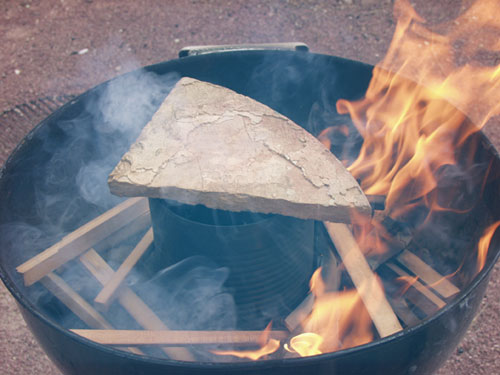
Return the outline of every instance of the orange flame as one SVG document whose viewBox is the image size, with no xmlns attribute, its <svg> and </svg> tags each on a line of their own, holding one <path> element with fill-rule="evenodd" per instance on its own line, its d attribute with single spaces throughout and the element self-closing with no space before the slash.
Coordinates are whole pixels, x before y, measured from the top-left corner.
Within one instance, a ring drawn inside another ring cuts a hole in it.
<svg viewBox="0 0 500 375">
<path fill-rule="evenodd" d="M 371 82 L 364 98 L 353 103 L 342 99 L 337 102 L 338 113 L 349 113 L 356 127 L 365 140 L 358 159 L 348 168 L 352 174 L 362 182 L 362 187 L 367 194 L 382 194 L 387 196 L 386 207 L 394 217 L 400 216 L 416 205 L 419 200 L 428 199 L 437 186 L 436 173 L 442 166 L 456 164 L 455 150 L 465 142 L 470 133 L 463 125 L 466 116 L 455 108 L 465 110 L 478 126 L 483 126 L 491 116 L 500 112 L 500 67 L 485 67 L 468 64 L 457 66 L 454 45 L 459 41 L 464 42 L 467 52 L 476 53 L 481 50 L 500 51 L 499 37 L 492 38 L 491 29 L 496 29 L 499 36 L 500 23 L 495 16 L 500 10 L 500 3 L 493 0 L 478 1 L 449 28 L 448 35 L 442 35 L 425 28 L 425 21 L 416 13 L 407 0 L 399 0 L 394 6 L 399 18 L 394 37 L 386 57 L 374 70 Z M 479 44 L 473 36 L 479 35 L 483 38 Z"/>
<path fill-rule="evenodd" d="M 398 296 L 403 296 L 410 288 L 412 286 L 418 281 L 419 277 L 417 276 L 412 276 L 414 277 L 407 275 L 409 276 L 401 276 L 396 279 L 396 281 L 399 281 L 403 283 L 403 284 L 402 288 L 398 291 Z"/>
<path fill-rule="evenodd" d="M 323 344 L 323 337 L 315 333 L 307 332 L 308 333 L 303 333 L 293 337 L 290 341 L 290 345 L 285 344 L 285 349 L 291 352 L 295 352 L 302 357 L 317 355 L 324 353 L 318 348 Z"/>
<path fill-rule="evenodd" d="M 489 226 L 485 231 L 478 244 L 478 253 L 477 268 L 477 272 L 481 271 L 485 264 L 486 258 L 490 243 L 497 229 L 500 225 L 500 221 L 497 222 Z"/>
<path fill-rule="evenodd" d="M 364 98 L 357 101 L 338 100 L 337 111 L 341 114 L 349 114 L 356 128 L 363 137 L 364 141 L 358 157 L 347 169 L 360 181 L 365 194 L 380 194 L 386 196 L 386 211 L 392 218 L 400 219 L 417 209 L 424 210 L 425 216 L 420 224 L 426 224 L 433 213 L 445 211 L 457 213 L 467 212 L 469 207 L 455 207 L 458 203 L 438 190 L 440 172 L 444 167 L 458 164 L 458 150 L 468 142 L 471 134 L 480 130 L 492 116 L 500 114 L 500 66 L 479 65 L 478 57 L 500 52 L 500 2 L 496 0 L 478 0 L 453 22 L 434 26 L 432 30 L 411 6 L 409 0 L 397 0 L 394 9 L 398 21 L 393 39 L 385 58 L 373 69 L 373 76 Z M 478 263 L 481 268 L 484 263 L 483 246 L 478 253 Z M 361 229 L 356 237 L 358 241 L 368 236 Z M 468 153 L 472 164 L 474 153 L 472 149 Z M 384 252 L 385 241 L 380 241 L 380 249 Z M 469 124 L 465 112 L 476 126 Z M 380 229 L 365 227 L 375 232 Z M 383 233 L 375 238 L 384 239 Z"/>
<path fill-rule="evenodd" d="M 354 289 L 341 292 L 326 292 L 326 287 L 321 277 L 321 267 L 315 271 L 311 279 L 311 291 L 316 297 L 312 312 L 302 323 L 304 332 L 292 338 L 287 349 L 297 353 L 301 356 L 311 356 L 364 344 L 373 339 L 372 323 L 368 313 L 358 293 Z"/>
<path fill-rule="evenodd" d="M 459 160 L 458 150 L 467 145 L 471 135 L 485 125 L 491 116 L 500 115 L 500 66 L 479 65 L 477 57 L 490 53 L 500 54 L 500 0 L 478 0 L 453 22 L 434 26 L 432 30 L 412 7 L 409 0 L 396 0 L 394 10 L 398 21 L 393 39 L 386 56 L 373 70 L 373 75 L 364 98 L 356 101 L 340 100 L 336 103 L 338 114 L 348 114 L 364 141 L 358 157 L 348 168 L 367 194 L 386 196 L 386 214 L 393 219 L 401 219 L 415 210 L 425 210 L 424 224 L 433 213 L 442 212 L 464 213 L 471 209 L 442 194 L 439 189 L 440 174 L 446 167 L 457 165 Z M 373 340 L 373 323 L 357 291 L 351 290 L 336 292 L 329 290 L 321 278 L 321 267 L 312 276 L 310 284 L 315 300 L 311 313 L 301 322 L 302 332 L 291 338 L 285 349 L 301 356 L 312 356 L 360 345 Z M 376 255 L 390 248 L 391 237 L 382 226 L 372 220 L 354 215 L 353 230 L 358 243 L 366 255 Z M 260 349 L 253 351 L 218 351 L 214 353 L 256 360 L 278 350 L 280 342 L 269 339 L 264 330 Z M 484 267 L 488 248 L 495 231 L 500 225 L 500 221 L 487 228 L 478 245 L 478 271 Z M 318 137 L 325 147 L 332 148 L 332 138 L 349 136 L 349 128 L 344 125 L 335 125 L 324 130 Z M 398 279 L 406 284 L 404 292 L 417 282 L 418 276 Z M 450 274 L 429 287 L 436 286 L 448 279 Z M 475 150 L 467 150 L 472 164 Z M 476 125 L 471 126 L 467 117 Z"/>
<path fill-rule="evenodd" d="M 332 139 L 339 139 L 339 137 L 349 137 L 349 127 L 344 124 L 330 126 L 321 131 L 317 138 L 326 148 L 331 149 L 332 147 Z M 341 162 L 346 166 L 348 165 L 348 161 L 341 158 Z"/>
<path fill-rule="evenodd" d="M 386 214 L 395 219 L 401 219 L 415 210 L 424 211 L 426 216 L 420 224 L 426 224 L 433 213 L 446 211 L 457 214 L 469 212 L 468 202 L 460 202 L 440 192 L 441 173 L 449 166 L 457 165 L 462 157 L 457 151 L 468 145 L 467 153 L 472 164 L 475 150 L 470 145 L 470 136 L 484 126 L 490 117 L 500 113 L 500 66 L 481 66 L 473 59 L 485 51 L 500 53 L 500 23 L 497 16 L 500 12 L 500 2 L 493 0 L 479 0 L 452 23 L 439 25 L 439 33 L 428 28 L 407 0 L 397 0 L 395 6 L 398 23 L 387 56 L 373 69 L 373 76 L 364 98 L 357 101 L 338 100 L 337 107 L 338 114 L 348 114 L 364 141 L 358 157 L 348 168 L 367 194 L 386 195 Z M 338 292 L 327 292 L 318 269 L 311 279 L 311 290 L 316 298 L 312 313 L 302 322 L 303 333 L 292 338 L 286 348 L 303 356 L 316 355 L 366 343 L 373 339 L 372 322 L 357 292 L 353 290 Z M 385 252 L 391 245 L 391 236 L 384 227 L 371 219 L 353 215 L 353 233 L 365 255 L 375 255 Z M 479 270 L 484 266 L 488 246 L 500 222 L 489 228 L 479 243 L 478 260 Z M 324 130 L 317 138 L 330 149 L 336 134 L 346 136 L 347 128 L 333 126 Z M 403 293 L 417 281 L 418 277 L 399 278 L 405 285 Z M 470 58 L 468 62 L 458 55 L 458 49 Z M 476 126 L 470 124 L 467 118 L 471 119 Z"/>
<path fill-rule="evenodd" d="M 383 224 L 366 215 L 362 215 L 354 210 L 351 213 L 352 231 L 357 243 L 365 256 L 372 256 L 384 253 L 388 250 L 391 239 L 391 235 L 387 231 Z"/>
<path fill-rule="evenodd" d="M 259 359 L 275 352 L 280 348 L 280 341 L 275 339 L 269 339 L 269 335 L 271 330 L 272 323 L 269 323 L 262 333 L 259 339 L 259 344 L 260 348 L 256 350 L 215 350 L 211 352 L 218 355 L 225 355 L 234 356 L 240 358 L 255 360 Z"/>
</svg>

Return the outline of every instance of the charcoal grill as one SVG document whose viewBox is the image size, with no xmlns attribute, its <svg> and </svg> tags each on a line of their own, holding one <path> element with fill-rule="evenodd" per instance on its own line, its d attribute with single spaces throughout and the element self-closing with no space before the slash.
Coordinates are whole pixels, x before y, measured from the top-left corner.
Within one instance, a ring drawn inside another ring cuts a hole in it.
<svg viewBox="0 0 500 375">
<path fill-rule="evenodd" d="M 120 84 L 124 94 L 136 71 L 95 87 L 69 102 L 40 123 L 17 147 L 0 172 L 0 194 L 2 203 L 0 210 L 0 273 L 3 281 L 14 297 L 27 324 L 48 355 L 65 374 L 109 373 L 132 374 L 312 374 L 431 374 L 447 358 L 464 334 L 475 314 L 485 292 L 491 270 L 500 254 L 497 237 L 493 239 L 484 267 L 479 274 L 467 279 L 457 297 L 437 313 L 412 327 L 390 336 L 361 346 L 313 357 L 231 363 L 183 362 L 133 354 L 100 345 L 76 335 L 55 322 L 49 312 L 37 302 L 37 288 L 26 288 L 21 277 L 15 270 L 16 266 L 44 249 L 61 235 L 53 231 L 56 225 L 62 234 L 70 232 L 108 208 L 105 204 L 84 199 L 76 178 L 81 166 L 97 158 L 105 158 L 109 149 L 116 149 L 116 158 L 110 156 L 110 169 L 116 164 L 131 142 L 117 142 L 109 133 L 100 130 L 106 121 L 93 105 L 111 85 Z M 329 124 L 327 120 L 336 114 L 333 104 L 340 98 L 353 100 L 362 97 L 371 78 L 372 66 L 336 57 L 299 51 L 227 51 L 186 57 L 146 67 L 145 71 L 158 77 L 187 76 L 221 85 L 265 103 L 316 135 Z M 485 224 L 499 219 L 500 159 L 494 148 L 481 133 L 476 133 L 472 142 L 478 145 L 474 159 L 488 177 L 484 192 L 470 221 L 479 234 Z M 40 216 L 39 199 L 50 198 L 57 194 L 48 218 Z M 159 90 L 156 107 L 168 92 L 169 86 Z M 71 145 L 71 154 L 59 154 L 63 145 Z M 156 111 L 154 105 L 150 110 L 150 116 Z M 107 184 L 104 178 L 96 184 Z M 52 163 L 58 159 L 57 169 Z M 125 95 L 122 103 L 127 106 Z"/>
</svg>

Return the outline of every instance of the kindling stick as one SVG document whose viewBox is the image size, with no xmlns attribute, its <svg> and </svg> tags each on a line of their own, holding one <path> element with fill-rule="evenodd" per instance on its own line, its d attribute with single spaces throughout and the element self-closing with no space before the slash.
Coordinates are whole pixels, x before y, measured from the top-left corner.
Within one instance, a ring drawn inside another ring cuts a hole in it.
<svg viewBox="0 0 500 375">
<path fill-rule="evenodd" d="M 130 238 L 140 232 L 143 232 L 150 228 L 152 224 L 151 217 L 149 210 L 138 217 L 130 223 L 124 226 L 120 229 L 102 241 L 97 244 L 93 247 L 98 253 L 102 250 L 114 247 Z"/>
<path fill-rule="evenodd" d="M 25 284 L 27 286 L 31 285 L 39 280 L 68 261 L 79 255 L 138 217 L 149 211 L 148 199 L 144 198 L 131 198 L 118 205 L 82 226 L 73 232 L 64 237 L 58 242 L 39 254 L 17 267 L 17 271 L 23 275 Z"/>
<path fill-rule="evenodd" d="M 459 292 L 460 290 L 445 277 L 444 277 L 423 261 L 418 256 L 407 250 L 406 250 L 397 257 L 398 261 L 421 279 L 429 286 L 445 298 L 449 298 Z"/>
<path fill-rule="evenodd" d="M 155 345 L 168 346 L 191 345 L 225 345 L 258 346 L 262 337 L 263 331 L 171 331 L 157 330 L 153 331 L 143 330 L 92 330 L 74 329 L 73 332 L 90 340 L 106 345 L 119 346 L 142 345 Z M 288 332 L 284 331 L 269 331 L 269 339 L 284 340 L 288 338 Z"/>
<path fill-rule="evenodd" d="M 324 224 L 359 294 L 380 336 L 385 337 L 402 330 L 402 327 L 386 298 L 383 290 L 379 282 L 370 268 L 364 256 L 354 238 L 351 231 L 346 224 L 326 222 Z"/>
<path fill-rule="evenodd" d="M 408 305 L 405 299 L 400 297 L 392 298 L 388 295 L 388 299 L 392 307 L 399 318 L 408 326 L 412 326 L 417 324 L 420 320 L 414 313 Z"/>
<path fill-rule="evenodd" d="M 134 266 L 141 257 L 151 245 L 154 239 L 152 227 L 150 228 L 114 274 L 109 281 L 105 283 L 103 288 L 94 301 L 99 307 L 105 310 L 107 309 L 114 298 L 118 289 Z"/>
<path fill-rule="evenodd" d="M 90 327 L 104 329 L 113 329 L 112 325 L 84 299 L 69 286 L 62 278 L 51 272 L 41 279 L 41 283 L 77 316 Z M 143 352 L 137 348 L 129 347 L 128 350 L 136 354 L 143 354 Z"/>
<path fill-rule="evenodd" d="M 410 286 L 415 289 L 429 301 L 434 305 L 430 306 L 420 299 L 422 298 L 414 297 L 411 293 L 407 293 L 407 297 L 412 303 L 418 307 L 427 314 L 429 315 L 433 313 L 438 309 L 442 308 L 447 304 L 436 295 L 427 287 L 423 285 L 420 281 L 416 280 Z M 413 277 L 410 275 L 395 264 L 391 263 L 385 264 L 393 271 L 400 276 L 405 277 Z"/>
<path fill-rule="evenodd" d="M 94 328 L 109 329 L 113 328 L 111 324 L 107 322 L 103 316 L 98 312 L 84 299 L 76 292 L 60 277 L 53 273 L 50 273 L 41 280 L 42 284 L 56 297 L 83 321 L 90 327 Z"/>
<path fill-rule="evenodd" d="M 124 286 L 120 290 L 117 297 L 119 302 L 132 317 L 144 328 L 150 330 L 159 330 L 166 331 L 169 329 L 156 314 L 128 287 Z M 91 249 L 80 257 L 80 261 L 97 280 L 104 285 L 113 277 L 114 271 L 96 251 Z M 194 358 L 188 350 L 184 348 L 178 348 L 171 347 L 162 349 L 169 357 L 177 360 L 194 361 Z"/>
<path fill-rule="evenodd" d="M 284 322 L 286 326 L 291 332 L 295 330 L 307 317 L 311 312 L 313 308 L 315 299 L 312 294 L 308 294 L 306 298 L 285 318 Z"/>
</svg>

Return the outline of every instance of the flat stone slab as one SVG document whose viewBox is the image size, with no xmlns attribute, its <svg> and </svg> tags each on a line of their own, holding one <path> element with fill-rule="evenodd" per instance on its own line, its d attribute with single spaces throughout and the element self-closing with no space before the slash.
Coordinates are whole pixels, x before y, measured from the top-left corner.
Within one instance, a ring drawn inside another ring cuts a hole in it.
<svg viewBox="0 0 500 375">
<path fill-rule="evenodd" d="M 367 214 L 371 212 L 370 206 L 357 182 L 336 157 L 313 136 L 287 118 L 261 103 L 223 87 L 189 78 L 182 78 L 168 96 L 127 153 L 123 157 L 109 177 L 108 183 L 113 194 L 124 196 L 141 196 L 170 199 L 189 204 L 202 204 L 208 207 L 236 211 L 249 211 L 265 213 L 274 213 L 306 219 L 313 219 L 340 222 L 349 222 L 349 211 L 354 209 Z"/>
</svg>

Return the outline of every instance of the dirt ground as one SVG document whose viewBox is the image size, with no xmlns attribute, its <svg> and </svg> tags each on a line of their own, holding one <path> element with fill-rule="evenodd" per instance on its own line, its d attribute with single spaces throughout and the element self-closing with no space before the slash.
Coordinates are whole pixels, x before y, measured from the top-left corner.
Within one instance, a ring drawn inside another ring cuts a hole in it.
<svg viewBox="0 0 500 375">
<path fill-rule="evenodd" d="M 182 46 L 199 45 L 301 41 L 308 44 L 312 52 L 331 54 L 375 64 L 384 55 L 393 32 L 395 23 L 392 14 L 392 2 L 388 0 L 326 0 L 252 1 L 246 0 L 224 1 L 194 0 L 190 1 L 76 0 L 45 1 L 3 0 L 0 4 L 0 164 L 4 161 L 17 143 L 42 118 L 39 113 L 13 121 L 17 106 L 42 98 L 78 94 L 106 80 L 138 67 L 175 58 Z M 463 375 L 500 374 L 500 264 L 496 265 L 479 314 L 453 355 L 438 372 L 439 375 Z M 32 337 L 5 287 L 0 282 L 0 372 L 5 375 L 22 374 L 59 374 Z M 437 2 L 432 0 L 413 1 L 418 11 L 432 23 L 452 18 L 462 10 L 460 1 L 446 0 Z M 500 128 L 496 122 L 487 126 L 487 133 L 498 148 L 500 144 Z"/>
</svg>

